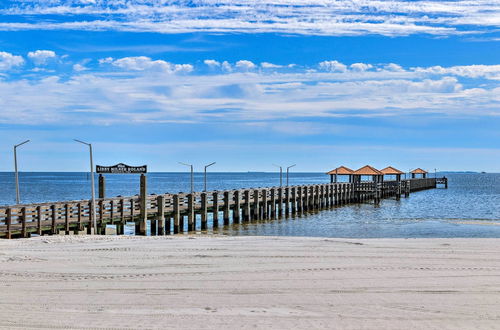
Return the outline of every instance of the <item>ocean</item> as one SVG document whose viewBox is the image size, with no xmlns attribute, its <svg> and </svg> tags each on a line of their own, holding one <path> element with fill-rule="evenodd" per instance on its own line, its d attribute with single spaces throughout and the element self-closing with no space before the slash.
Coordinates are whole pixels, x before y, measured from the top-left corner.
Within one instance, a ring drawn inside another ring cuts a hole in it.
<svg viewBox="0 0 500 330">
<path fill-rule="evenodd" d="M 427 237 L 500 237 L 500 174 L 463 173 L 438 173 L 438 176 L 446 176 L 449 180 L 449 189 L 435 189 L 412 193 L 409 198 L 398 201 L 394 199 L 384 199 L 378 207 L 369 203 L 349 205 L 301 217 L 255 223 L 226 226 L 216 230 L 219 234 L 238 235 L 343 237 L 350 238 L 388 238 L 393 237 L 404 238 Z M 29 203 L 86 199 L 90 199 L 90 176 L 86 173 L 30 173 L 22 172 L 20 176 L 21 203 Z M 264 187 L 279 185 L 279 173 L 255 173 L 208 173 L 208 190 L 223 190 L 227 189 Z M 188 173 L 148 173 L 148 192 L 157 194 L 190 191 L 190 177 Z M 106 175 L 107 196 L 131 196 L 139 193 L 139 175 L 114 175 Z M 15 204 L 15 195 L 14 174 L 3 172 L 0 176 L 0 205 Z M 329 177 L 322 173 L 295 173 L 290 173 L 289 184 L 293 185 L 329 182 Z M 195 173 L 195 191 L 203 190 L 203 173 Z M 283 178 L 284 185 L 287 178 Z"/>
</svg>

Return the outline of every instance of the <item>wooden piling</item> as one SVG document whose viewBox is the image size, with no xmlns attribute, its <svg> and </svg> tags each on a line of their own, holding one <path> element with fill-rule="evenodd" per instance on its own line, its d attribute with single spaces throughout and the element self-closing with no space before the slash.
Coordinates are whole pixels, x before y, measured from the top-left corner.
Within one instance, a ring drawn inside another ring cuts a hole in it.
<svg viewBox="0 0 500 330">
<path fill-rule="evenodd" d="M 173 208 L 174 228 L 174 234 L 177 234 L 183 231 L 183 230 L 180 225 L 180 217 L 181 219 L 180 210 L 180 206 L 179 195 L 175 193 L 172 197 L 173 204 Z"/>
<path fill-rule="evenodd" d="M 276 209 L 276 190 L 275 188 L 271 188 L 270 191 L 270 219 L 274 219 L 273 220 L 277 218 Z"/>
<path fill-rule="evenodd" d="M 246 223 L 247 222 L 251 220 L 251 201 L 250 190 L 245 190 L 244 193 L 244 201 L 245 199 L 244 208 L 244 214 L 243 219 Z"/>
<path fill-rule="evenodd" d="M 217 228 L 218 226 L 219 207 L 218 198 L 218 192 L 216 191 L 212 193 L 212 216 L 213 228 Z"/>
<path fill-rule="evenodd" d="M 240 192 L 241 191 L 238 190 L 234 191 L 234 197 L 233 216 L 233 223 L 240 223 L 240 215 L 241 203 Z"/>
<path fill-rule="evenodd" d="M 230 221 L 230 217 L 229 219 L 230 213 L 230 203 L 229 194 L 231 194 L 227 191 L 224 191 L 223 195 L 224 195 L 223 215 L 223 219 L 224 225 L 229 225 Z"/>
<path fill-rule="evenodd" d="M 157 235 L 165 235 L 166 231 L 165 229 L 166 225 L 165 220 L 165 196 L 161 195 L 160 194 L 157 198 L 157 216 L 158 230 Z"/>
<path fill-rule="evenodd" d="M 253 208 L 253 219 L 251 220 L 260 220 L 261 218 L 259 206 L 259 190 L 255 189 L 253 192 L 253 201 L 254 199 Z"/>
<path fill-rule="evenodd" d="M 201 200 L 200 199 L 201 205 L 201 230 L 207 230 L 208 228 L 208 212 L 207 214 L 208 208 L 207 199 L 207 195 L 204 191 L 200 196 Z"/>
<path fill-rule="evenodd" d="M 195 204 L 194 206 L 195 198 L 194 193 L 192 193 L 188 195 L 188 231 L 194 231 L 196 230 L 195 211 Z"/>
</svg>

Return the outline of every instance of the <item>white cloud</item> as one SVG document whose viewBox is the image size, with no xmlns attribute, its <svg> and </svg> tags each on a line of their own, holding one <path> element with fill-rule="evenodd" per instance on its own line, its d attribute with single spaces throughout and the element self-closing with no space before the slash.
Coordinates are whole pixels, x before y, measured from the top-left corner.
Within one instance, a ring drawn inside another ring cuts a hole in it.
<svg viewBox="0 0 500 330">
<path fill-rule="evenodd" d="M 319 63 L 320 70 L 321 69 L 326 71 L 335 72 L 345 72 L 347 71 L 347 67 L 346 65 L 335 60 L 331 61 L 324 61 Z"/>
<path fill-rule="evenodd" d="M 394 63 L 390 63 L 386 65 L 382 68 L 388 71 L 397 72 L 402 72 L 406 71 L 399 65 Z"/>
<path fill-rule="evenodd" d="M 232 71 L 232 67 L 230 63 L 226 61 L 224 61 L 221 65 L 223 70 L 227 72 L 231 72 Z"/>
<path fill-rule="evenodd" d="M 350 67 L 353 70 L 359 72 L 363 72 L 373 68 L 373 65 L 369 64 L 361 63 L 353 63 L 355 64 L 351 64 Z"/>
<path fill-rule="evenodd" d="M 221 65 L 221 63 L 215 60 L 206 59 L 208 60 L 204 60 L 204 64 L 210 67 L 210 68 L 214 68 L 222 66 Z"/>
<path fill-rule="evenodd" d="M 22 56 L 13 55 L 13 54 L 6 52 L 0 52 L 0 71 L 5 71 L 15 67 L 20 66 L 24 64 L 24 60 Z"/>
<path fill-rule="evenodd" d="M 256 66 L 253 62 L 246 60 L 239 60 L 241 61 L 237 61 L 235 65 L 236 67 L 237 68 L 243 70 L 250 70 L 255 68 Z"/>
<path fill-rule="evenodd" d="M 10 2 L 0 10 L 0 14 L 13 16 L 9 21 L 0 24 L 0 30 L 52 29 L 90 30 L 94 31 L 107 30 L 171 33 L 206 32 L 225 33 L 239 32 L 246 33 L 292 33 L 310 35 L 355 35 L 378 34 L 392 36 L 415 34 L 445 35 L 474 33 L 478 34 L 490 31 L 500 27 L 500 8 L 496 0 L 478 0 L 444 1 L 438 0 L 416 1 L 395 0 L 391 1 L 313 0 L 264 0 L 260 1 L 238 0 L 226 0 L 185 2 L 161 0 L 152 1 L 138 0 L 56 0 L 52 1 L 30 0 Z M 28 18 L 37 15 L 51 15 L 51 20 L 39 19 L 32 20 Z"/>
<path fill-rule="evenodd" d="M 110 57 L 106 57 L 108 58 L 103 58 L 98 60 L 98 63 L 101 65 L 105 64 L 109 64 L 113 62 L 114 60 L 114 58 Z"/>
<path fill-rule="evenodd" d="M 136 57 L 127 57 L 119 59 L 113 60 L 106 60 L 101 63 L 110 63 L 114 66 L 118 67 L 125 70 L 136 71 L 154 71 L 170 73 L 183 72 L 192 72 L 194 68 L 191 64 L 174 64 L 161 60 L 152 60 L 151 58 L 144 56 L 140 56 Z"/>
<path fill-rule="evenodd" d="M 73 70 L 79 72 L 88 70 L 88 68 L 81 64 L 74 64 L 73 66 Z"/>
<path fill-rule="evenodd" d="M 47 64 L 50 59 L 52 59 L 56 58 L 56 54 L 54 51 L 46 50 L 36 50 L 36 51 L 28 53 L 28 57 L 37 65 L 43 65 Z"/>
<path fill-rule="evenodd" d="M 283 65 L 278 65 L 271 63 L 267 62 L 263 62 L 260 64 L 262 68 L 266 69 L 277 68 L 281 68 L 282 66 Z"/>
</svg>

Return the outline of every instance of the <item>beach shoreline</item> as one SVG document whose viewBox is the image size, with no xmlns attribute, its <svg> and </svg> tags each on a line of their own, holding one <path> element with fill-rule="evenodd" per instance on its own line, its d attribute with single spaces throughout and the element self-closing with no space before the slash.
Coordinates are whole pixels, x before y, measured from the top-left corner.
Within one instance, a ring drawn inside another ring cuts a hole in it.
<svg viewBox="0 0 500 330">
<path fill-rule="evenodd" d="M 193 235 L 153 237 L 101 236 L 45 236 L 28 239 L 0 240 L 0 296 L 3 304 L 0 310 L 0 327 L 5 329 L 20 328 L 79 328 L 155 329 L 168 328 L 204 329 L 223 328 L 338 328 L 353 329 L 450 328 L 493 328 L 498 325 L 500 296 L 500 239 L 489 238 L 365 239 L 294 237 L 217 236 Z"/>
</svg>

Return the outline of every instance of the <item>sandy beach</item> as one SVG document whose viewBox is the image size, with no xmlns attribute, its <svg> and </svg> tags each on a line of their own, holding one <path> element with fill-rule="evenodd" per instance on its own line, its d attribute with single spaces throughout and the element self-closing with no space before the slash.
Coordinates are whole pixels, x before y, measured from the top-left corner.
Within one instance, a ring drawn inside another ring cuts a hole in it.
<svg viewBox="0 0 500 330">
<path fill-rule="evenodd" d="M 349 329 L 456 328 L 500 328 L 500 239 L 346 239 L 271 237 L 208 237 L 199 235 L 178 237 L 121 237 L 59 236 L 0 241 L 0 283 L 1 289 L 0 327 L 7 329 L 24 328 L 54 328 L 159 329 L 163 328 L 208 329 L 266 328 L 287 329 L 344 328 Z"/>
</svg>

